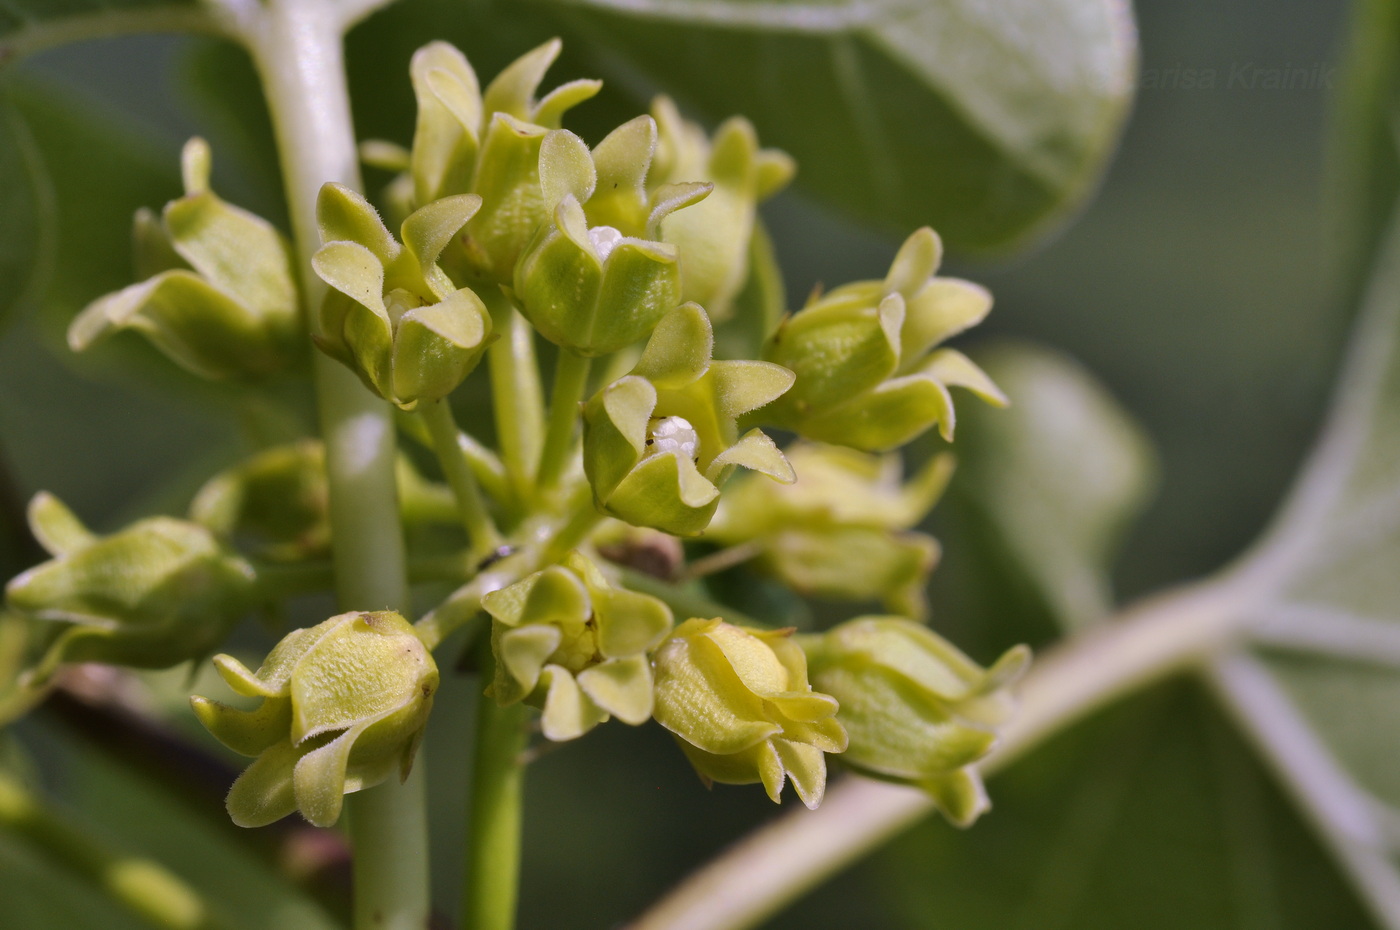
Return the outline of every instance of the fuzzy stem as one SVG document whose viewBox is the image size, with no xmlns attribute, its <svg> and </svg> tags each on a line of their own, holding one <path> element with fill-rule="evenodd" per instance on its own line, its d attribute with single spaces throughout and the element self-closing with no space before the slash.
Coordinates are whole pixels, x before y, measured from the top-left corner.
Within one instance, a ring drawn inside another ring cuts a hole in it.
<svg viewBox="0 0 1400 930">
<path fill-rule="evenodd" d="M 524 770 L 522 756 L 526 743 L 528 711 L 522 704 L 501 708 L 490 695 L 479 696 L 473 770 L 469 802 L 469 841 L 463 891 L 462 922 L 463 930 L 513 930 L 518 900 Z M 483 680 L 493 674 L 489 657 L 483 667 Z"/>
<path fill-rule="evenodd" d="M 309 262 L 320 243 L 314 205 L 322 184 L 336 180 L 357 189 L 361 186 L 343 62 L 342 36 L 347 14 L 334 0 L 269 0 L 263 5 L 242 7 L 239 26 L 263 83 L 275 132 L 299 263 L 304 306 L 314 314 L 326 291 Z M 318 352 L 314 360 L 316 397 L 326 452 L 337 598 L 343 609 L 408 609 L 407 579 L 395 479 L 395 435 L 389 405 L 368 392 L 350 371 Z M 421 762 L 402 786 L 393 780 L 347 798 L 355 860 L 355 930 L 422 930 L 429 913 L 427 828 Z"/>
<path fill-rule="evenodd" d="M 496 430 L 503 461 L 517 501 L 531 500 L 543 431 L 543 399 L 533 341 L 533 330 L 505 296 L 488 288 L 481 288 L 480 295 L 490 310 L 494 329 L 501 337 L 487 350 Z"/>
<path fill-rule="evenodd" d="M 420 414 L 431 436 L 435 453 L 456 499 L 459 514 L 474 552 L 483 555 L 497 547 L 501 541 L 501 536 L 487 510 L 473 473 L 459 443 L 459 432 L 454 420 L 447 399 L 443 398 L 420 407 Z"/>
<path fill-rule="evenodd" d="M 934 809 L 927 795 L 917 789 L 852 776 L 833 788 L 817 811 L 790 813 L 753 834 L 692 875 L 627 928 L 631 930 L 737 930 L 754 926 L 804 892 L 928 815 Z M 1238 634 L 1248 587 L 1229 578 L 1163 595 L 1066 643 L 1039 660 L 1021 686 L 1021 709 L 1003 735 L 996 751 L 979 766 L 984 775 L 998 770 L 1073 723 L 1116 698 L 1198 665 Z"/>
<path fill-rule="evenodd" d="M 585 395 L 592 359 L 580 356 L 562 348 L 558 352 L 556 371 L 551 393 L 548 425 L 540 463 L 537 483 L 539 491 L 549 491 L 555 487 L 567 466 L 573 446 L 574 429 L 579 417 L 579 404 Z"/>
</svg>

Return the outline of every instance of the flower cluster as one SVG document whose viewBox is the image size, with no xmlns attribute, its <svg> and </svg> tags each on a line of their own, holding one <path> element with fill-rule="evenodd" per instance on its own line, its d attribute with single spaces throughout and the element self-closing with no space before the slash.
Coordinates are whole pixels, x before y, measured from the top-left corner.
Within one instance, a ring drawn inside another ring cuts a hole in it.
<svg viewBox="0 0 1400 930">
<path fill-rule="evenodd" d="M 31 673 L 36 679 L 73 660 L 158 668 L 214 654 L 237 619 L 339 569 L 337 481 L 364 465 L 346 435 L 388 450 L 387 413 L 436 455 L 444 481 L 430 484 L 402 454 L 396 459 L 399 524 L 451 521 L 455 529 L 408 534 L 413 569 L 463 586 L 419 625 L 371 603 L 286 635 L 254 671 L 226 654 L 212 660 L 233 692 L 262 702 L 248 709 L 193 697 L 196 716 L 227 747 L 254 758 L 227 797 L 234 822 L 253 827 L 297 811 L 317 826 L 337 821 L 345 795 L 409 771 L 438 687 L 432 651 L 445 634 L 484 613 L 490 625 L 475 647 L 489 700 L 538 709 L 543 739 L 572 741 L 613 717 L 635 727 L 653 719 L 672 735 L 705 783 L 760 783 L 775 802 L 788 782 L 809 808 L 822 801 L 831 753 L 866 775 L 920 786 L 956 824 L 969 823 L 987 804 L 974 764 L 994 745 L 1028 655 L 1017 648 L 984 670 L 920 623 L 938 544 L 918 528 L 951 476 L 952 456 L 939 452 L 906 481 L 895 449 L 932 429 L 952 440 L 954 386 L 1004 405 L 1002 393 L 968 357 L 941 344 L 986 316 L 992 298 L 974 283 L 937 275 L 942 244 L 927 227 L 904 242 L 884 279 L 837 286 L 779 321 L 776 274 L 756 211 L 794 177 L 792 159 L 760 145 L 753 125 L 736 116 L 708 135 L 665 98 L 591 144 L 562 125 L 566 113 L 598 92 L 598 81 L 574 81 L 539 95 L 560 43 L 551 41 L 525 54 L 484 87 L 460 50 L 436 41 L 415 53 L 409 70 L 418 108 L 411 147 L 366 142 L 365 159 L 394 172 L 381 212 L 360 192 L 329 182 L 318 193 L 311 307 L 301 306 L 289 245 L 272 226 L 211 192 L 209 147 L 195 139 L 184 149 L 185 196 L 136 220 L 139 283 L 93 302 L 71 325 L 69 342 L 82 349 L 123 328 L 140 332 L 184 368 L 209 378 L 250 380 L 285 370 L 302 350 L 303 319 L 315 346 L 384 402 L 364 431 L 269 445 L 212 477 L 197 494 L 187 520 L 152 518 L 99 538 L 49 495 L 34 499 L 30 525 L 52 557 L 9 583 L 6 616 L 64 623 Z M 880 603 L 890 613 L 803 635 L 726 615 L 692 558 L 718 545 L 719 563 L 773 576 L 800 595 Z M 497 449 L 458 430 L 448 398 L 488 358 Z M 681 580 L 646 578 L 609 539 L 643 540 Z M 534 336 L 558 365 L 546 412 Z"/>
</svg>

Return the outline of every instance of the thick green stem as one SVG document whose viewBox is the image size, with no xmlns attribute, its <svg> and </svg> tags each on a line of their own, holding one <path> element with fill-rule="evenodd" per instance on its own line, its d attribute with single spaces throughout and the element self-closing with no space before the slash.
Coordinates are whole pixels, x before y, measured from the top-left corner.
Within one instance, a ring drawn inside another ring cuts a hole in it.
<svg viewBox="0 0 1400 930">
<path fill-rule="evenodd" d="M 429 431 L 436 456 L 456 499 L 459 514 L 474 552 L 483 555 L 499 546 L 501 537 L 486 507 L 473 473 L 459 441 L 459 431 L 454 420 L 447 399 L 443 399 L 421 406 L 420 413 Z"/>
<path fill-rule="evenodd" d="M 463 891 L 462 920 L 463 930 L 513 930 L 518 898 L 524 770 L 522 756 L 526 743 L 529 712 L 522 704 L 502 708 L 490 697 L 482 694 L 478 710 L 476 740 L 469 809 L 469 842 Z M 485 662 L 483 679 L 492 674 L 490 661 Z"/>
<path fill-rule="evenodd" d="M 787 815 L 751 835 L 687 879 L 627 929 L 630 930 L 739 930 L 755 925 L 810 888 L 932 812 L 930 797 L 917 789 L 850 776 L 830 791 L 819 810 Z M 1249 588 L 1236 576 L 1162 596 L 1066 643 L 1037 662 L 1021 687 L 1021 709 L 1003 735 L 995 752 L 978 766 L 985 775 L 994 772 L 1111 700 L 1196 666 L 1238 635 Z"/>
<path fill-rule="evenodd" d="M 541 438 L 543 433 L 543 401 L 532 329 L 507 298 L 489 288 L 482 288 L 480 293 L 491 312 L 494 330 L 501 337 L 487 350 L 495 424 L 502 457 L 512 487 L 519 501 L 529 501 L 532 497 L 534 477 L 539 459 Z"/>
<path fill-rule="evenodd" d="M 241 7 L 239 27 L 262 80 L 272 116 L 300 268 L 304 305 L 315 313 L 326 290 L 309 265 L 320 242 L 314 208 L 321 185 L 333 181 L 361 187 L 343 63 L 342 32 L 346 25 L 346 7 L 331 0 L 268 0 L 264 5 Z M 337 597 L 343 609 L 408 609 L 407 580 L 395 480 L 395 437 L 389 405 L 370 394 L 350 371 L 319 353 L 314 360 L 316 396 L 326 451 Z M 403 786 L 393 780 L 347 799 L 355 858 L 356 929 L 423 930 L 429 913 L 426 819 L 421 764 Z"/>
<path fill-rule="evenodd" d="M 585 395 L 592 359 L 580 356 L 561 348 L 558 355 L 555 376 L 551 391 L 548 425 L 537 480 L 538 490 L 547 491 L 555 487 L 566 468 L 573 448 L 574 429 L 579 417 L 579 404 Z"/>
</svg>

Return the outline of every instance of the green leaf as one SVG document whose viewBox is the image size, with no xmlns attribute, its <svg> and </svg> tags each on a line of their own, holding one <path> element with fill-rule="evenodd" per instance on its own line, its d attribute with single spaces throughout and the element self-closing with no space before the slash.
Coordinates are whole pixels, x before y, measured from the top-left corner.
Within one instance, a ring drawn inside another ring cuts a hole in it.
<svg viewBox="0 0 1400 930">
<path fill-rule="evenodd" d="M 12 0 L 0 8 L 0 66 L 42 50 L 78 41 L 141 33 L 182 31 L 214 32 L 219 30 L 213 18 L 197 0 Z"/>
<path fill-rule="evenodd" d="M 11 313 L 34 303 L 51 273 L 56 232 L 53 222 L 44 222 L 51 216 L 53 193 L 32 132 L 7 88 L 0 88 L 0 210 L 7 219 L 0 229 L 0 326 Z"/>
<path fill-rule="evenodd" d="M 1400 192 L 1400 153 L 1397 149 L 1395 119 L 1396 90 L 1400 75 L 1400 3 L 1395 0 L 1361 0 L 1353 5 L 1343 84 L 1336 100 L 1338 114 L 1334 193 L 1340 201 L 1339 229 L 1346 280 L 1358 293 L 1385 231 L 1391 206 Z"/>
<path fill-rule="evenodd" d="M 1211 671 L 1212 682 L 1247 732 L 1288 785 L 1385 927 L 1400 927 L 1400 753 L 1393 735 L 1400 726 L 1400 459 L 1400 224 L 1393 224 L 1383 244 L 1322 437 L 1271 531 L 1232 574 L 1246 596 L 1237 610 L 1250 633 L 1251 647 L 1217 659 Z"/>
<path fill-rule="evenodd" d="M 894 911 L 880 926 L 969 930 L 1179 930 L 1361 928 L 1372 926 L 1306 826 L 1290 809 L 1288 800 L 1203 694 L 1190 684 L 1176 684 L 1145 694 L 1076 727 L 991 782 L 992 811 L 971 830 L 958 831 L 932 817 L 880 853 L 864 870 L 885 892 L 866 892 Z M 821 894 L 809 903 L 811 911 L 821 913 Z M 799 909 L 791 925 L 801 926 Z"/>
<path fill-rule="evenodd" d="M 48 726 L 31 728 L 26 734 L 61 771 L 62 804 L 69 816 L 93 836 L 101 837 L 125 851 L 160 862 L 205 897 L 223 927 L 265 927 L 271 930 L 333 930 L 338 925 L 323 908 L 295 885 L 269 861 L 253 851 L 260 838 L 232 825 L 222 815 L 210 818 L 208 810 L 196 811 L 166 785 L 137 773 L 86 742 Z M 105 921 L 35 925 L 41 926 L 106 927 Z M 33 903 L 35 893 L 25 888 L 18 897 Z M 188 764 L 172 756 L 165 764 L 175 767 Z"/>
<path fill-rule="evenodd" d="M 763 144 L 784 148 L 799 161 L 798 184 L 861 218 L 898 230 L 931 222 L 954 247 L 983 250 L 1006 245 L 1044 227 L 1078 203 L 1095 183 L 1125 116 L 1136 60 L 1133 22 L 1127 5 L 1113 0 L 934 0 L 805 0 L 553 0 L 566 35 L 608 50 L 626 62 L 603 74 L 635 86 L 640 72 L 713 121 L 741 110 L 756 124 Z"/>
<path fill-rule="evenodd" d="M 960 505 L 973 509 L 1006 557 L 1016 565 L 1062 628 L 1075 629 L 1103 619 L 1114 605 L 1108 572 L 1123 530 L 1144 506 L 1154 482 L 1155 462 L 1146 438 L 1101 384 L 1072 360 L 1043 348 L 1013 344 L 1000 346 L 978 356 L 988 373 L 1012 400 L 1007 409 L 965 404 L 954 449 L 960 460 L 952 491 Z"/>
</svg>

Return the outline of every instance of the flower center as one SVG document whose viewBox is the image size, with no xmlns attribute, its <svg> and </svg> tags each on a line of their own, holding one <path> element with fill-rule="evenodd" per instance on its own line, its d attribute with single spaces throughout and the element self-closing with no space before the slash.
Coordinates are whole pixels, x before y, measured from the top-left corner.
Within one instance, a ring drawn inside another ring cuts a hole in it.
<svg viewBox="0 0 1400 930">
<path fill-rule="evenodd" d="M 677 452 L 689 459 L 696 459 L 699 442 L 698 433 L 689 421 L 679 415 L 652 419 L 646 441 L 648 455 L 654 455 L 669 452 Z"/>
<path fill-rule="evenodd" d="M 606 261 L 616 244 L 624 238 L 623 234 L 616 228 L 604 225 L 594 227 L 588 230 L 588 235 L 601 261 Z"/>
</svg>

